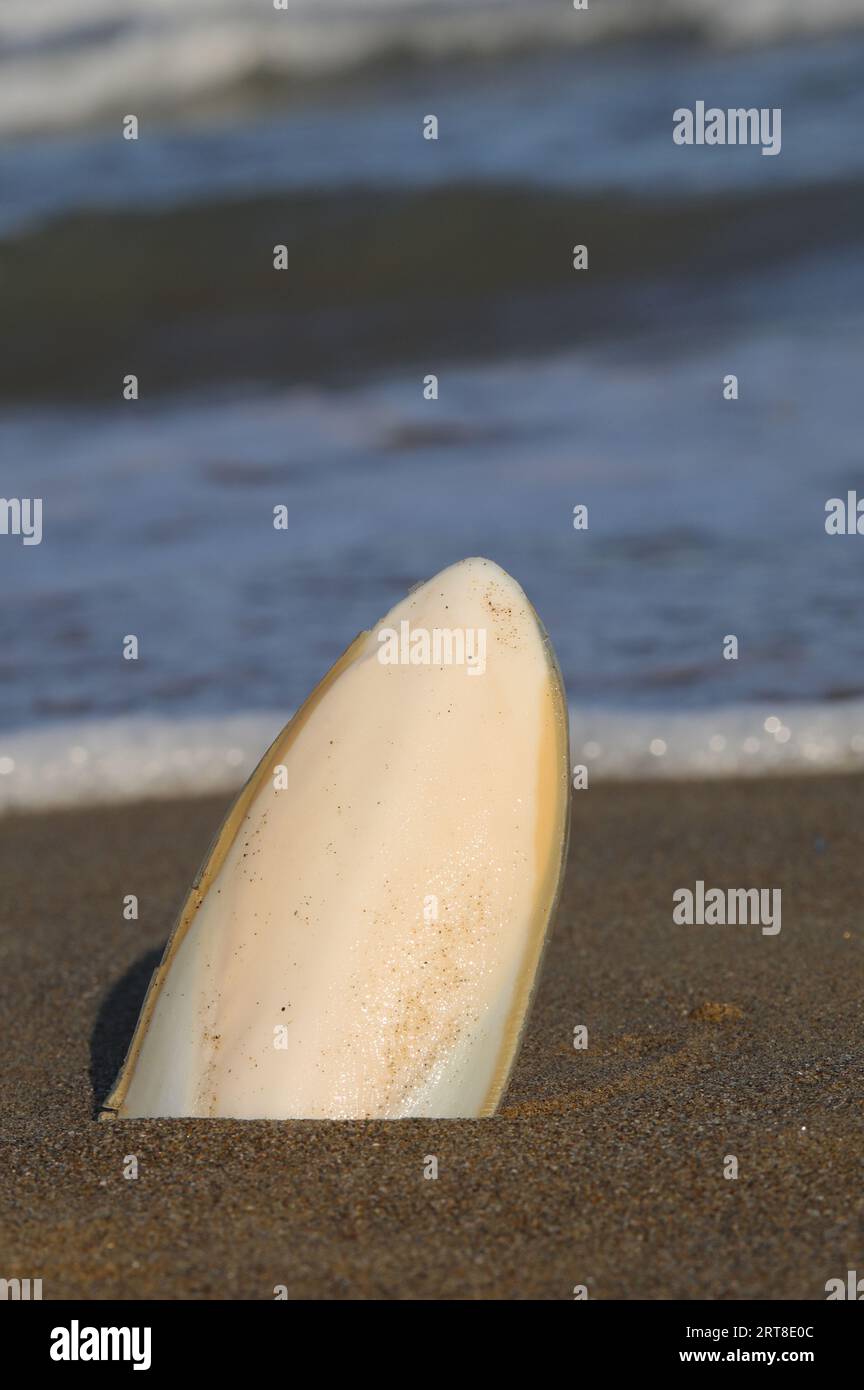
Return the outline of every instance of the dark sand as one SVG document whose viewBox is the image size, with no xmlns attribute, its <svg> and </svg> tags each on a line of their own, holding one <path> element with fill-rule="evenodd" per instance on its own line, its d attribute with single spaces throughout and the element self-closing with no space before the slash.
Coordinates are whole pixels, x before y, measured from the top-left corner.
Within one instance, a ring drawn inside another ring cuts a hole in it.
<svg viewBox="0 0 864 1390">
<path fill-rule="evenodd" d="M 274 1285 L 285 1284 L 291 1297 L 569 1298 L 579 1282 L 596 1298 L 824 1299 L 826 1279 L 864 1268 L 862 1104 L 863 780 L 838 778 L 776 783 L 594 788 L 576 795 L 571 865 L 561 912 L 523 1051 L 500 1117 L 482 1121 L 312 1122 L 153 1121 L 98 1124 L 94 1117 L 125 1049 L 148 978 L 181 899 L 225 807 L 215 800 L 24 817 L 2 823 L 0 1277 L 42 1277 L 44 1298 L 272 1298 Z M 681 927 L 671 923 L 672 891 L 700 879 L 718 887 L 782 887 L 783 931 L 769 938 L 756 927 Z M 123 895 L 140 895 L 140 921 L 122 920 Z M 571 1033 L 578 1022 L 590 1029 L 589 1050 L 574 1051 Z M 439 1179 L 423 1180 L 423 1159 L 437 1154 Z M 726 1154 L 739 1158 L 738 1181 L 722 1177 Z M 137 1154 L 140 1177 L 124 1180 L 123 1159 Z"/>
</svg>

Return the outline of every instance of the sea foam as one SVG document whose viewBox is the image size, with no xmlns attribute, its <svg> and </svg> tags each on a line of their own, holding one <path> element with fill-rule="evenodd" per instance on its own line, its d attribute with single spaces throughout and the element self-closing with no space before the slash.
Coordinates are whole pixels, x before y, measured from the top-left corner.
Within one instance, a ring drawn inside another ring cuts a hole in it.
<svg viewBox="0 0 864 1390">
<path fill-rule="evenodd" d="M 270 0 L 196 0 L 196 4 L 171 4 L 163 0 L 55 0 L 4 0 L 0 22 L 0 130 L 11 132 L 76 125 L 146 103 L 149 108 L 190 104 L 265 78 L 326 78 L 394 56 L 416 60 L 484 56 L 548 46 L 588 44 L 678 31 L 716 45 L 762 43 L 787 36 L 825 33 L 862 23 L 861 0 L 724 0 L 667 0 L 663 4 L 640 0 L 605 0 L 579 13 L 565 0 L 403 0 L 289 0 L 277 11 Z"/>
<path fill-rule="evenodd" d="M 35 810 L 229 793 L 240 787 L 281 729 L 286 717 L 278 712 L 254 712 L 223 717 L 183 719 L 135 717 L 62 723 L 0 735 L 0 811 Z M 589 790 L 594 781 L 721 778 L 864 771 L 864 700 L 838 703 L 727 707 L 682 713 L 571 708 L 571 763 L 586 769 Z"/>
</svg>

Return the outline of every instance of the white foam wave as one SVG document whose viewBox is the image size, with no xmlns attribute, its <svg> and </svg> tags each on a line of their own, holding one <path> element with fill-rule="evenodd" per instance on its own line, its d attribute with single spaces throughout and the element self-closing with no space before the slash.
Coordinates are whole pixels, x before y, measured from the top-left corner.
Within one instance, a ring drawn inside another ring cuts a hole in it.
<svg viewBox="0 0 864 1390">
<path fill-rule="evenodd" d="M 0 736 L 0 812 L 134 802 L 156 798 L 227 792 L 241 786 L 285 721 L 281 715 L 257 714 L 182 720 L 144 717 L 72 722 Z"/>
<path fill-rule="evenodd" d="M 582 45 L 683 24 L 713 43 L 759 43 L 783 36 L 828 32 L 864 22 L 861 0 L 667 0 L 604 0 L 579 13 L 563 0 L 333 0 L 285 0 L 285 9 L 275 10 L 269 0 L 126 0 L 122 7 L 113 0 L 5 0 L 0 11 L 0 129 L 9 133 L 67 127 L 110 114 L 148 114 L 162 106 L 184 105 L 212 95 L 262 71 L 283 76 L 327 76 L 371 61 L 392 50 L 420 57 L 444 58 L 471 53 L 489 55 L 537 43 Z"/>
<path fill-rule="evenodd" d="M 135 802 L 145 800 L 231 792 L 240 787 L 282 727 L 284 715 L 276 712 L 256 712 L 242 715 L 180 720 L 140 717 L 59 724 L 0 736 L 0 811 L 8 812 Z M 768 707 L 744 706 L 675 714 L 571 709 L 572 762 L 587 767 L 589 782 L 611 780 L 699 779 L 864 771 L 864 701 Z"/>
<path fill-rule="evenodd" d="M 693 712 L 654 714 L 571 710 L 572 762 L 587 767 L 591 775 L 603 779 L 686 779 L 752 777 L 864 770 L 864 700 L 833 704 L 745 705 Z"/>
</svg>

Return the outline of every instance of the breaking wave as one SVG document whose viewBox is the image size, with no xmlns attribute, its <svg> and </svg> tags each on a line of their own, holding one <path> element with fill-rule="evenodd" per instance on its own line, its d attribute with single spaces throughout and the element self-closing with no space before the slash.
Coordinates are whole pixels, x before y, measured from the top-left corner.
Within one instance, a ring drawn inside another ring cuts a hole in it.
<svg viewBox="0 0 864 1390">
<path fill-rule="evenodd" d="M 11 133 L 67 128 L 135 109 L 135 103 L 146 103 L 148 110 L 191 106 L 249 86 L 270 95 L 274 84 L 327 80 L 372 65 L 479 58 L 571 44 L 577 46 L 656 36 L 681 37 L 721 46 L 764 43 L 788 37 L 822 34 L 864 24 L 860 0 L 671 0 L 591 0 L 588 10 L 577 12 L 563 0 L 315 0 L 283 0 L 279 11 L 267 0 L 145 0 L 53 0 L 4 0 L 0 20 L 0 131 Z"/>
<path fill-rule="evenodd" d="M 0 736 L 0 812 L 28 811 L 229 793 L 240 787 L 284 724 L 284 716 L 277 712 L 254 712 L 241 715 L 177 720 L 144 716 L 60 724 Z M 864 771 L 864 700 L 832 704 L 791 704 L 771 708 L 753 705 L 680 713 L 571 708 L 571 760 L 588 768 L 589 782 L 613 780 L 688 780 Z"/>
</svg>

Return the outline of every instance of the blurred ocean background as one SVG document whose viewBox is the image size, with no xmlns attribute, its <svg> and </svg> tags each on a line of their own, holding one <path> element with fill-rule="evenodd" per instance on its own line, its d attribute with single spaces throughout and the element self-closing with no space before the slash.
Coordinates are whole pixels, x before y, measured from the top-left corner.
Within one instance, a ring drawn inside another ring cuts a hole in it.
<svg viewBox="0 0 864 1390">
<path fill-rule="evenodd" d="M 232 786 L 350 640 L 418 581 L 466 554 L 488 554 L 517 576 L 543 617 L 560 657 L 574 718 L 574 757 L 601 775 L 700 774 L 864 766 L 864 539 L 825 535 L 825 500 L 864 487 L 861 405 L 864 379 L 864 0 L 595 0 L 581 13 L 566 0 L 288 0 L 283 12 L 266 0 L 4 0 L 0 10 L 0 279 L 4 318 L 0 389 L 0 495 L 44 498 L 44 540 L 38 547 L 0 536 L 0 806 L 67 803 Z M 672 112 L 701 100 L 720 107 L 782 107 L 782 154 L 766 159 L 757 148 L 680 148 L 672 142 Z M 572 270 L 573 244 L 590 246 L 589 274 Z M 140 637 L 140 661 L 120 659 L 124 634 Z M 141 399 L 122 401 L 125 374 L 139 375 Z M 289 271 L 272 270 L 273 244 L 288 245 Z M 721 659 L 726 633 L 740 638 L 739 661 Z M 740 400 L 722 399 L 725 374 L 740 377 Z M 422 398 L 425 374 L 439 375 L 440 400 Z M 589 530 L 572 530 L 575 504 L 589 506 Z M 439 141 L 422 139 L 424 115 L 439 117 Z M 128 113 L 140 118 L 139 141 L 121 138 Z M 272 529 L 273 506 L 288 506 L 288 531 Z"/>
</svg>

